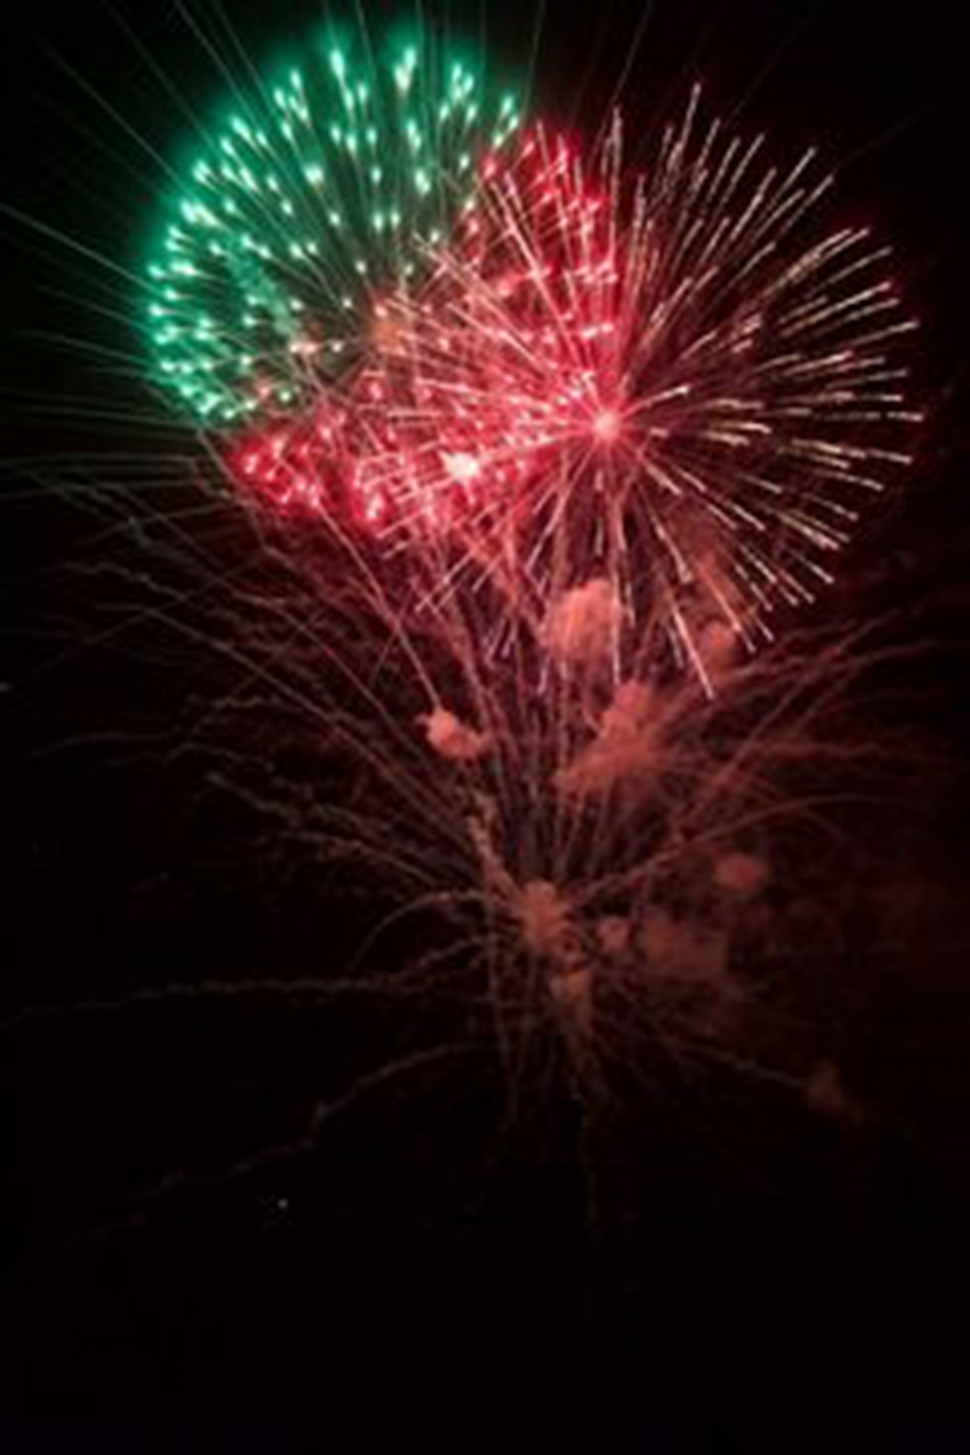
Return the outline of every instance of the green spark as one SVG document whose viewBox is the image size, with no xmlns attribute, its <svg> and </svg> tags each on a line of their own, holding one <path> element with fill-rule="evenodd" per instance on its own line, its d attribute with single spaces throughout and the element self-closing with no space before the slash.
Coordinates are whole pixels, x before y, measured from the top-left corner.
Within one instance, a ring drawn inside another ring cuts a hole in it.
<svg viewBox="0 0 970 1455">
<path fill-rule="evenodd" d="M 476 156 L 506 143 L 520 124 L 516 100 L 505 88 L 495 92 L 446 47 L 425 37 L 387 50 L 374 61 L 371 46 L 336 45 L 301 67 L 267 79 L 209 131 L 207 145 L 192 160 L 183 190 L 167 199 L 165 219 L 143 275 L 144 309 L 155 377 L 176 393 L 195 416 L 211 426 L 299 401 L 342 369 L 351 367 L 365 345 L 375 293 L 416 272 L 426 242 L 442 238 L 453 221 L 473 204 Z M 309 319 L 327 347 L 319 351 L 319 376 L 293 360 L 301 318 Z"/>
</svg>

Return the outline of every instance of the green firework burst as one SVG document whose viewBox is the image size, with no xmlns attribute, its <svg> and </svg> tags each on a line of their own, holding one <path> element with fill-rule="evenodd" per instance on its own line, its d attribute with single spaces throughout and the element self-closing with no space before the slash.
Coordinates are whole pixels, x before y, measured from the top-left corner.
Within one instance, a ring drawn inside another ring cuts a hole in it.
<svg viewBox="0 0 970 1455">
<path fill-rule="evenodd" d="M 471 205 L 478 156 L 502 147 L 521 123 L 517 97 L 488 87 L 478 66 L 422 36 L 364 60 L 367 49 L 329 42 L 305 68 L 294 68 L 251 95 L 213 130 L 193 164 L 187 185 L 167 202 L 164 226 L 148 265 L 147 328 L 155 378 L 176 393 L 198 422 L 222 427 L 293 406 L 344 374 L 365 347 L 375 294 L 418 269 L 423 247 L 443 239 L 458 211 Z"/>
</svg>

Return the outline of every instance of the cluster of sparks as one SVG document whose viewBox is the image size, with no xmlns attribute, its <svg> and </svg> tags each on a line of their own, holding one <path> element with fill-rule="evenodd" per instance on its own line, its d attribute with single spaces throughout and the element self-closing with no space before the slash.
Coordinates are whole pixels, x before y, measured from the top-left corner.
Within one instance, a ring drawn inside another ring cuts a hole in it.
<svg viewBox="0 0 970 1455">
<path fill-rule="evenodd" d="M 500 151 L 520 124 L 515 97 L 486 95 L 475 72 L 463 61 L 409 42 L 358 75 L 348 48 L 334 44 L 310 70 L 293 69 L 214 130 L 191 168 L 191 187 L 176 198 L 156 256 L 149 265 L 151 339 L 158 375 L 204 425 L 227 426 L 277 410 L 303 408 L 325 381 L 343 374 L 360 356 L 361 321 L 374 288 L 413 273 L 419 244 L 443 240 L 452 215 L 473 192 L 475 156 L 483 149 Z"/>
<path fill-rule="evenodd" d="M 265 128 L 238 116 L 194 171 L 195 189 L 168 230 L 149 290 L 158 373 L 211 435 L 231 482 L 300 540 L 329 542 L 332 554 L 321 623 L 310 633 L 336 683 L 326 733 L 372 784 L 373 809 L 334 813 L 327 850 L 390 865 L 415 897 L 453 906 L 464 956 L 481 922 L 480 957 L 502 1003 L 522 992 L 507 966 L 536 961 L 574 1029 L 590 1021 L 593 967 L 607 967 L 613 986 L 640 985 L 645 962 L 659 979 L 705 987 L 726 1015 L 737 982 L 727 968 L 739 913 L 769 882 L 772 867 L 752 829 L 776 811 L 768 765 L 793 751 L 785 731 L 728 737 L 723 761 L 714 762 L 706 733 L 734 700 L 769 711 L 778 679 L 756 665 L 784 610 L 807 604 L 829 582 L 868 505 L 911 460 L 904 338 L 913 328 L 890 272 L 890 252 L 862 227 L 821 225 L 832 181 L 811 150 L 784 170 L 765 160 L 763 138 L 744 141 L 704 115 L 698 91 L 639 166 L 628 165 L 620 115 L 589 154 L 539 122 L 522 129 L 516 102 L 483 89 L 462 66 L 409 49 L 359 83 L 336 51 L 313 86 L 294 72 Z M 293 694 L 307 700 L 320 691 L 317 659 Z M 290 674 L 304 620 L 286 634 Z"/>
</svg>

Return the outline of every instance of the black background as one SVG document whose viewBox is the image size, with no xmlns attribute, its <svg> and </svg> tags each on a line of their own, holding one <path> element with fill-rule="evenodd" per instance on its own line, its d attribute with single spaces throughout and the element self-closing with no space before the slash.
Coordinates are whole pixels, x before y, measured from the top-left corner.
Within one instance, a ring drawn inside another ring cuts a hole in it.
<svg viewBox="0 0 970 1455">
<path fill-rule="evenodd" d="M 485 1053 L 423 1064 L 314 1133 L 314 1112 L 365 1068 L 436 1043 L 432 1022 L 413 1031 L 369 1009 L 267 995 L 143 1001 L 118 1010 L 22 1017 L 23 1007 L 117 1000 L 167 984 L 323 975 L 344 961 L 373 905 L 337 904 L 314 885 L 315 866 L 286 873 L 247 849 L 248 822 L 201 784 L 198 759 L 174 752 L 158 724 L 189 722 L 208 690 L 202 666 L 159 634 L 119 639 L 98 583 L 65 563 L 101 559 L 119 542 L 109 525 L 39 484 L 31 460 L 90 440 L 90 404 L 117 385 L 32 335 L 56 327 L 83 337 L 85 313 L 57 290 L 108 302 L 97 270 L 7 217 L 2 226 L 6 466 L 3 709 L 12 734 L 4 783 L 5 903 L 0 1024 L 0 1154 L 3 1171 L 0 1427 L 12 1449 L 79 1448 L 81 1429 L 137 1450 L 158 1439 L 176 1449 L 337 1444 L 438 1432 L 456 1445 L 487 1436 L 507 1446 L 649 1448 L 721 1438 L 787 1449 L 809 1440 L 866 1447 L 862 1426 L 970 1434 L 965 1402 L 968 1192 L 959 917 L 943 916 L 936 945 L 911 944 L 904 983 L 921 1036 L 917 1066 L 901 1059 L 887 1097 L 907 1115 L 855 1138 L 764 1101 L 746 1109 L 729 1148 L 712 1146 L 712 1116 L 660 1096 L 650 1115 L 606 1116 L 581 1158 L 578 1114 L 556 1085 L 499 1136 L 501 1085 Z M 910 712 L 950 761 L 962 752 L 966 544 L 967 134 L 959 11 L 947 5 L 661 3 L 650 16 L 628 94 L 633 125 L 680 96 L 695 73 L 739 120 L 844 159 L 845 194 L 897 240 L 900 276 L 924 323 L 917 372 L 932 413 L 909 497 L 883 518 L 858 577 L 934 648 L 919 661 Z M 89 87 L 164 155 L 183 131 L 148 80 L 128 28 L 189 97 L 214 91 L 213 71 L 173 5 L 55 6 L 46 0 L 3 22 L 0 170 L 6 202 L 126 260 L 137 250 L 159 181 L 151 161 L 84 88 Z M 626 61 L 643 9 L 630 3 L 570 8 L 548 5 L 536 62 L 540 92 L 564 120 L 599 116 Z M 251 55 L 291 42 L 318 11 L 234 3 L 231 17 Z M 453 27 L 485 22 L 498 54 L 512 63 L 529 37 L 535 12 L 487 4 L 450 10 Z M 959 886 L 967 864 L 955 775 L 928 852 L 939 880 Z M 78 419 L 47 418 L 36 405 L 80 393 Z M 97 337 L 116 343 L 126 325 L 100 317 Z M 588 1166 L 606 1169 L 593 1207 Z"/>
</svg>

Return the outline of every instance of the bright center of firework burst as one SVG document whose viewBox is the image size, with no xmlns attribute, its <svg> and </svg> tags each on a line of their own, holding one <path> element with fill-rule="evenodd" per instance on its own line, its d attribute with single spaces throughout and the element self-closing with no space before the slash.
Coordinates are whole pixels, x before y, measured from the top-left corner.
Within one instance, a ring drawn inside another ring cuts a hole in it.
<svg viewBox="0 0 970 1455">
<path fill-rule="evenodd" d="M 617 408 L 602 408 L 594 417 L 592 428 L 593 434 L 597 441 L 604 446 L 609 446 L 618 442 L 622 432 L 622 418 Z"/>
</svg>

